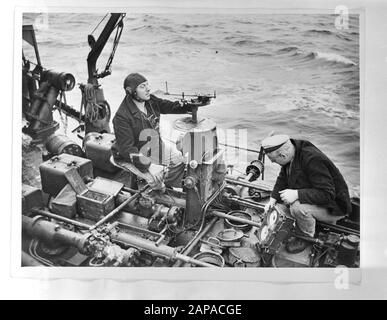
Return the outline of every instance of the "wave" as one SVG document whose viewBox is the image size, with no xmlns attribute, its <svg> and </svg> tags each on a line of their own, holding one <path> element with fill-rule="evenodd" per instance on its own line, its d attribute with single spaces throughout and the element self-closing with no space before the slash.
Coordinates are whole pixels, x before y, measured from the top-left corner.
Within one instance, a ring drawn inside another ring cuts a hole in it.
<svg viewBox="0 0 387 320">
<path fill-rule="evenodd" d="M 325 94 L 319 95 L 317 94 L 311 97 L 299 95 L 296 93 L 291 97 L 283 97 L 269 103 L 265 104 L 266 112 L 272 113 L 285 112 L 291 112 L 298 111 L 301 117 L 307 117 L 309 112 L 319 115 L 323 115 L 337 122 L 338 125 L 342 125 L 342 121 L 357 121 L 359 116 L 358 106 L 353 106 L 349 108 L 343 105 L 332 106 Z"/>
<path fill-rule="evenodd" d="M 210 24 L 190 24 L 192 25 L 187 24 L 183 24 L 182 27 L 187 28 L 194 28 L 209 27 L 213 25 Z"/>
<path fill-rule="evenodd" d="M 343 92 L 339 87 L 332 85 L 317 86 L 303 85 L 296 85 L 288 84 L 286 85 L 276 86 L 275 90 L 269 87 L 263 90 L 268 93 L 261 94 L 259 100 L 268 114 L 280 112 L 288 112 L 297 111 L 299 116 L 308 116 L 303 112 L 311 112 L 317 115 L 324 115 L 341 123 L 340 121 L 358 121 L 359 117 L 359 104 L 354 100 L 351 102 L 341 100 Z M 271 93 L 275 91 L 276 94 Z"/>
<path fill-rule="evenodd" d="M 341 33 L 338 33 L 334 32 L 324 29 L 320 30 L 316 29 L 310 29 L 312 30 L 307 30 L 305 33 L 308 35 L 334 35 L 338 38 L 342 40 L 349 41 L 353 41 L 353 39 Z M 355 36 L 357 36 L 356 32 L 354 33 L 350 33 L 350 35 Z"/>
<path fill-rule="evenodd" d="M 166 25 L 160 25 L 156 26 L 150 25 L 142 25 L 130 29 L 130 31 L 134 31 L 145 30 L 153 32 L 159 32 L 160 30 L 165 31 L 173 32 L 175 30 L 171 27 Z"/>
<path fill-rule="evenodd" d="M 324 30 L 312 29 L 311 30 L 307 30 L 306 33 L 309 34 L 313 34 L 311 35 L 315 34 L 328 35 L 334 34 L 331 31 L 323 29 Z"/>
<path fill-rule="evenodd" d="M 55 40 L 39 40 L 39 45 L 42 46 L 56 45 L 57 43 L 57 41 Z"/>
<path fill-rule="evenodd" d="M 290 47 L 285 47 L 278 50 L 277 49 L 277 53 L 286 53 L 293 52 L 298 50 L 300 49 L 296 46 L 288 46 Z"/>
<path fill-rule="evenodd" d="M 165 42 L 165 43 L 172 44 L 176 44 L 174 43 L 180 44 L 197 45 L 208 45 L 208 43 L 202 40 L 196 39 L 192 37 L 187 38 L 185 37 L 180 36 L 180 37 L 175 39 L 171 39 Z"/>
<path fill-rule="evenodd" d="M 328 53 L 316 51 L 309 53 L 306 57 L 306 58 L 313 59 L 319 59 L 339 64 L 348 65 L 357 65 L 355 62 L 338 54 L 332 53 Z"/>
<path fill-rule="evenodd" d="M 234 21 L 241 24 L 253 24 L 253 22 L 246 20 L 242 20 L 238 19 Z"/>
<path fill-rule="evenodd" d="M 222 39 L 226 41 L 229 40 L 233 40 L 241 38 L 239 37 L 241 36 L 229 35 L 225 37 Z M 227 34 L 229 33 L 227 32 L 223 32 Z"/>
<path fill-rule="evenodd" d="M 125 16 L 124 21 L 125 22 L 134 21 L 139 19 L 139 17 L 135 17 Z"/>
<path fill-rule="evenodd" d="M 75 48 L 79 48 L 83 46 L 85 46 L 88 44 L 84 41 L 77 42 L 75 41 L 71 42 L 67 42 L 55 40 L 45 40 L 43 41 L 39 41 L 39 46 L 45 47 L 56 46 L 62 48 L 70 49 Z"/>
<path fill-rule="evenodd" d="M 342 34 L 336 34 L 336 37 L 342 40 L 351 41 L 352 41 L 352 39 Z"/>
<path fill-rule="evenodd" d="M 277 54 L 290 54 L 294 57 L 299 56 L 307 60 L 320 60 L 328 62 L 335 64 L 340 64 L 348 66 L 355 66 L 358 64 L 353 61 L 345 57 L 335 53 L 324 52 L 318 51 L 306 52 L 296 46 L 285 47 L 277 50 Z"/>
<path fill-rule="evenodd" d="M 142 26 L 138 26 L 130 29 L 130 31 L 146 30 L 148 30 L 152 29 L 152 26 L 148 25 L 140 25 Z"/>
<path fill-rule="evenodd" d="M 257 47 L 266 48 L 263 46 L 283 46 L 287 44 L 287 42 L 282 40 L 274 39 L 270 39 L 262 41 L 260 41 L 255 38 L 252 38 L 256 40 L 244 39 L 242 38 L 243 40 L 236 41 L 232 43 L 234 47 L 235 46 L 253 47 Z M 226 37 L 225 39 L 229 40 L 234 39 L 234 37 Z M 240 36 L 239 39 L 241 38 Z"/>
<path fill-rule="evenodd" d="M 268 57 L 273 56 L 269 53 L 265 52 L 253 51 L 255 52 L 238 52 L 235 54 L 243 56 L 258 57 Z"/>
<path fill-rule="evenodd" d="M 235 44 L 233 45 L 238 46 L 247 46 L 255 45 L 259 44 L 255 41 L 251 40 L 240 40 L 233 43 Z"/>
</svg>

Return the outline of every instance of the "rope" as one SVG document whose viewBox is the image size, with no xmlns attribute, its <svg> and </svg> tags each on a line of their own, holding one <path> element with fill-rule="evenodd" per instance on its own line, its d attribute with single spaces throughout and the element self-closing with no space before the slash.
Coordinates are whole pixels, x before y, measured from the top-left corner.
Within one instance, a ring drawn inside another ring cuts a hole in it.
<svg viewBox="0 0 387 320">
<path fill-rule="evenodd" d="M 68 124 L 68 119 L 67 114 L 65 114 L 65 118 L 63 118 L 62 111 L 62 99 L 64 105 L 67 105 L 66 97 L 65 92 L 61 90 L 60 92 L 59 103 L 58 107 L 57 108 L 58 111 L 60 116 L 61 121 L 62 125 L 63 123 L 64 133 L 67 134 Z"/>
<path fill-rule="evenodd" d="M 94 87 L 92 84 L 88 84 L 86 85 L 85 85 L 83 93 L 84 99 L 83 101 L 85 106 L 85 118 L 89 120 L 91 122 L 93 122 L 99 119 L 99 111 L 103 108 L 97 104 L 96 99 Z"/>
<path fill-rule="evenodd" d="M 93 30 L 90 34 L 92 35 L 94 32 L 106 17 L 109 13 L 107 13 L 101 20 Z"/>
<path fill-rule="evenodd" d="M 33 62 L 33 61 L 26 59 L 25 60 L 25 61 L 36 66 L 40 66 L 40 67 L 42 66 L 38 64 Z M 42 67 L 42 70 L 47 70 L 47 69 Z"/>
<path fill-rule="evenodd" d="M 119 22 L 116 24 L 115 28 L 117 28 L 116 31 L 115 37 L 114 39 L 111 53 L 108 59 L 105 67 L 105 71 L 109 71 L 110 72 L 111 67 L 110 67 L 113 61 L 114 57 L 118 44 L 119 43 L 123 28 L 123 26 L 122 17 Z"/>
</svg>

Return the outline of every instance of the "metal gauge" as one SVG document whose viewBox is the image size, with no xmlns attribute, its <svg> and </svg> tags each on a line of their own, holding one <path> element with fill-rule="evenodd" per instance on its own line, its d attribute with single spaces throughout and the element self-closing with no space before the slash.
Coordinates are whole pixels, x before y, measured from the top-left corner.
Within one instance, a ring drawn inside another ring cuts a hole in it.
<svg viewBox="0 0 387 320">
<path fill-rule="evenodd" d="M 264 224 L 263 224 L 260 229 L 257 230 L 257 234 L 258 238 L 261 243 L 265 243 L 268 240 L 270 232 L 268 225 Z"/>
<path fill-rule="evenodd" d="M 266 220 L 267 224 L 270 229 L 273 229 L 277 223 L 279 218 L 279 214 L 278 214 L 277 210 L 273 209 L 272 211 L 267 214 Z"/>
</svg>

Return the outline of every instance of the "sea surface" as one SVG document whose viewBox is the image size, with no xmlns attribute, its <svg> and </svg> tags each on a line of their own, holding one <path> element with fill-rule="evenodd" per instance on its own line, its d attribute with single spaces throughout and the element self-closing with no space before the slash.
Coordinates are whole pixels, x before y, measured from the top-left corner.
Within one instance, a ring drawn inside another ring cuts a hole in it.
<svg viewBox="0 0 387 320">
<path fill-rule="evenodd" d="M 122 81 L 128 73 L 139 72 L 147 76 L 153 92 L 162 96 L 167 80 L 169 93 L 212 93 L 216 91 L 217 96 L 210 105 L 199 109 L 199 117 L 212 118 L 220 129 L 247 130 L 248 148 L 259 149 L 261 140 L 271 132 L 287 134 L 295 138 L 308 139 L 328 155 L 338 167 L 347 181 L 352 194 L 360 192 L 360 131 L 359 92 L 359 16 L 350 15 L 348 29 L 339 30 L 335 26 L 336 15 L 296 14 L 127 14 L 124 20 L 124 29 L 112 66 L 112 75 L 99 81 L 114 114 L 124 96 Z M 77 83 L 87 83 L 87 67 L 86 60 L 89 50 L 87 38 L 105 15 L 74 13 L 51 13 L 47 14 L 24 14 L 23 23 L 34 25 L 42 63 L 45 68 L 74 74 Z M 78 110 L 81 101 L 80 90 L 76 87 L 67 94 L 67 102 Z M 266 179 L 273 182 L 280 167 L 267 161 Z M 99 71 L 103 70 L 113 45 L 110 40 L 99 60 Z M 162 132 L 167 132 L 176 116 L 162 116 Z M 92 34 L 97 38 L 105 23 L 106 18 Z M 27 57 L 33 54 L 27 45 L 23 44 Z M 253 160 L 257 155 L 250 153 L 247 160 Z M 242 167 L 240 163 L 231 163 L 237 168 Z"/>
</svg>

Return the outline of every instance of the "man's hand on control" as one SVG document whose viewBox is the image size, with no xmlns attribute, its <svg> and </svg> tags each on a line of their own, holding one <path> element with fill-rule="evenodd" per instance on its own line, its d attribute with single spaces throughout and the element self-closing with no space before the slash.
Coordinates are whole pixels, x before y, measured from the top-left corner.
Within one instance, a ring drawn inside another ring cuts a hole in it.
<svg viewBox="0 0 387 320">
<path fill-rule="evenodd" d="M 162 184 L 164 179 L 164 171 L 159 171 L 161 172 L 158 172 L 152 175 L 155 182 L 159 184 Z"/>
<path fill-rule="evenodd" d="M 155 174 L 150 174 L 152 173 L 148 172 L 145 174 L 147 182 L 152 189 L 155 190 L 163 189 L 164 187 L 163 178 L 164 180 L 164 172 L 162 171 Z"/>
<path fill-rule="evenodd" d="M 264 212 L 266 213 L 270 211 L 275 205 L 277 201 L 276 199 L 272 198 L 270 198 L 269 202 L 265 205 Z"/>
<path fill-rule="evenodd" d="M 298 200 L 298 190 L 292 189 L 284 189 L 286 190 L 279 191 L 280 196 L 282 201 L 286 204 L 291 204 Z"/>
</svg>

